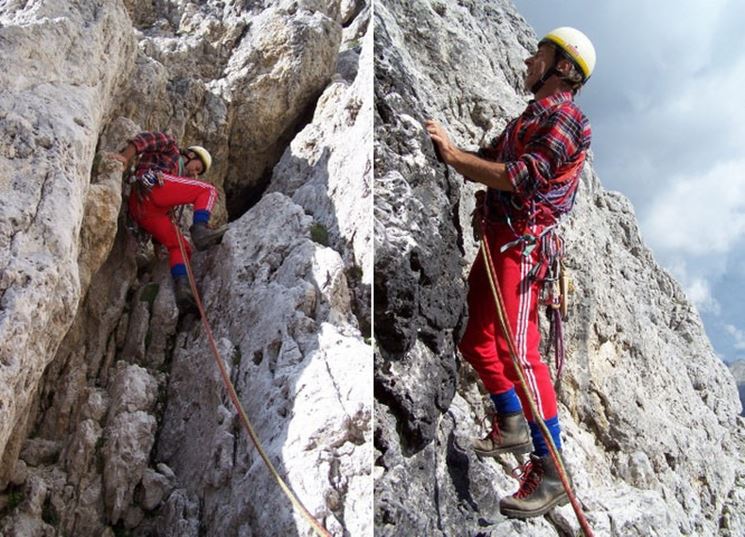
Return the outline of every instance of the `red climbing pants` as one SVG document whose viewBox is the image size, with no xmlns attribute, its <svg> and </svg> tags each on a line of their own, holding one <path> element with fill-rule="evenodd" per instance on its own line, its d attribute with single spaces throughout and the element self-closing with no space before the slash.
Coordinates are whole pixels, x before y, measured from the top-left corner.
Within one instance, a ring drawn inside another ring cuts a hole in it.
<svg viewBox="0 0 745 537">
<path fill-rule="evenodd" d="M 540 284 L 529 279 L 528 274 L 537 262 L 540 245 L 536 246 L 528 256 L 523 255 L 523 244 L 517 244 L 500 253 L 501 247 L 525 232 L 538 237 L 541 226 L 528 227 L 515 225 L 515 233 L 504 223 L 492 223 L 487 226 L 485 235 L 495 267 L 497 279 L 504 301 L 508 324 L 512 332 L 518 357 L 526 373 L 528 387 L 531 391 L 543 418 L 550 419 L 557 415 L 556 395 L 552 384 L 548 367 L 541 359 L 539 352 L 540 335 L 538 325 L 538 297 L 540 290 Z M 502 332 L 482 253 L 479 252 L 469 275 L 468 307 L 469 317 L 467 326 L 459 346 L 462 355 L 475 368 L 489 393 L 494 394 L 504 393 L 514 386 L 529 422 L 534 419 L 511 359 L 508 345 Z"/>
<path fill-rule="evenodd" d="M 167 248 L 169 255 L 169 263 L 171 267 L 184 263 L 178 244 L 177 233 L 179 233 L 170 218 L 169 211 L 176 206 L 189 204 L 193 204 L 194 211 L 211 211 L 217 197 L 217 192 L 214 186 L 200 180 L 166 174 L 162 174 L 163 184 L 154 186 L 150 191 L 148 195 L 141 199 L 134 190 L 129 197 L 129 212 L 136 223 Z M 187 240 L 183 242 L 188 257 L 191 253 L 191 248 Z"/>
</svg>

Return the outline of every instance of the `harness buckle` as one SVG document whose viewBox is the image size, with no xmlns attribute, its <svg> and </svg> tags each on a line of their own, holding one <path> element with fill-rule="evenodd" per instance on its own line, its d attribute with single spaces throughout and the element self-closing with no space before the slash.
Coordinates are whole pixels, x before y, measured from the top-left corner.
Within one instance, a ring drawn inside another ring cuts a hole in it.
<svg viewBox="0 0 745 537">
<path fill-rule="evenodd" d="M 534 248 L 536 247 L 538 239 L 533 235 L 527 234 L 522 235 L 516 238 L 516 239 L 505 244 L 500 248 L 500 253 L 503 253 L 509 249 L 518 245 L 523 244 L 522 255 L 526 257 L 530 256 Z"/>
</svg>

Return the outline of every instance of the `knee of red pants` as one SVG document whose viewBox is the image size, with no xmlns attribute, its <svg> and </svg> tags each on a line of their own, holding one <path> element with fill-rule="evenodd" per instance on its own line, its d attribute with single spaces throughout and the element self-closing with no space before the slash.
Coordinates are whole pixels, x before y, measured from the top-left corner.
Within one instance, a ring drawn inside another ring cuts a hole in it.
<svg viewBox="0 0 745 537">
<path fill-rule="evenodd" d="M 144 206 L 141 204 L 130 205 L 130 209 L 136 211 L 132 214 L 135 220 L 140 227 L 152 235 L 153 238 L 167 249 L 169 254 L 169 265 L 172 267 L 178 264 L 183 264 L 185 260 L 180 248 L 177 233 L 181 236 L 181 242 L 188 260 L 192 252 L 190 244 L 177 229 L 173 222 L 168 215 L 167 211 L 151 206 Z"/>
<path fill-rule="evenodd" d="M 168 249 L 169 255 L 169 266 L 172 267 L 178 264 L 184 264 L 186 260 L 184 258 L 181 252 L 179 245 L 174 233 L 173 241 L 169 241 L 169 243 L 164 245 Z M 187 259 L 190 259 L 192 251 L 189 244 L 182 235 L 181 240 Z"/>
<path fill-rule="evenodd" d="M 211 212 L 214 206 L 214 204 L 217 198 L 217 190 L 212 184 L 205 183 L 204 192 L 200 193 L 200 194 L 194 204 L 194 210 L 206 210 Z"/>
<path fill-rule="evenodd" d="M 160 206 L 167 207 L 186 204 L 192 204 L 195 210 L 206 210 L 211 211 L 217 198 L 217 191 L 214 186 L 201 180 L 185 177 L 169 175 L 164 175 L 165 180 L 163 185 L 153 190 L 151 195 L 156 203 Z"/>
<path fill-rule="evenodd" d="M 501 393 L 512 388 L 513 384 L 505 375 L 503 358 L 497 350 L 497 340 L 496 311 L 488 281 L 483 258 L 479 255 L 474 261 L 468 278 L 469 286 L 467 298 L 469 316 L 467 326 L 458 346 L 462 355 L 475 369 L 489 393 Z"/>
</svg>

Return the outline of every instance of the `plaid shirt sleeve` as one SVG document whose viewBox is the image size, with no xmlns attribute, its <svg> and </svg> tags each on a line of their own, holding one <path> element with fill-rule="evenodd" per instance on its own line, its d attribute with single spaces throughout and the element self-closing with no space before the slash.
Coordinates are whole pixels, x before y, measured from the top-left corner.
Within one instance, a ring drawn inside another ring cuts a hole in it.
<svg viewBox="0 0 745 537">
<path fill-rule="evenodd" d="M 153 152 L 169 152 L 178 151 L 178 147 L 174 139 L 169 135 L 162 132 L 142 132 L 129 141 L 135 146 L 136 153 Z"/>
<path fill-rule="evenodd" d="M 579 153 L 589 148 L 591 139 L 590 123 L 576 106 L 561 106 L 548 117 L 542 121 L 525 146 L 522 154 L 516 160 L 506 163 L 506 169 L 509 180 L 518 194 L 529 195 L 537 191 L 546 190 L 551 180 L 562 166 L 576 159 Z"/>
<path fill-rule="evenodd" d="M 140 156 L 136 175 L 141 175 L 149 170 L 163 171 L 171 173 L 178 173 L 179 167 L 179 159 L 180 151 L 178 146 L 175 141 L 171 136 L 161 132 L 142 132 L 129 141 L 135 146 L 136 151 Z"/>
</svg>

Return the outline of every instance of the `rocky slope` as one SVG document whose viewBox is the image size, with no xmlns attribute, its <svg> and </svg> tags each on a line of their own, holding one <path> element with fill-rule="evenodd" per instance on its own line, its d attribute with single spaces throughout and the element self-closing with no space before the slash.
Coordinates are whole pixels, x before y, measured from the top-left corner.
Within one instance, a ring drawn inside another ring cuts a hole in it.
<svg viewBox="0 0 745 537">
<path fill-rule="evenodd" d="M 0 5 L 1 72 L 0 155 L 3 208 L 0 227 L 0 534 L 8 536 L 77 535 L 311 535 L 311 530 L 274 483 L 240 425 L 218 377 L 201 325 L 192 317 L 178 317 L 164 254 L 127 231 L 120 166 L 105 157 L 138 130 L 169 130 L 180 142 L 206 145 L 216 160 L 208 179 L 222 191 L 213 221 L 231 223 L 222 245 L 193 256 L 194 268 L 219 348 L 247 412 L 275 465 L 311 512 L 336 536 L 371 533 L 371 349 L 366 343 L 372 270 L 370 226 L 359 215 L 371 204 L 369 135 L 372 127 L 372 37 L 368 4 L 352 0 L 226 2 L 66 0 Z M 311 190 L 292 183 L 298 176 L 308 177 Z"/>
<path fill-rule="evenodd" d="M 508 456 L 499 461 L 478 459 L 468 447 L 487 406 L 473 371 L 457 357 L 456 344 L 464 324 L 465 275 L 477 249 L 469 228 L 474 188 L 437 162 L 422 123 L 430 116 L 444 123 L 460 146 L 474 149 L 487 141 L 524 108 L 528 97 L 522 89 L 523 60 L 536 42 L 535 35 L 509 1 L 381 0 L 375 10 L 375 417 L 375 535 L 500 535 L 560 536 L 577 534 L 578 526 L 570 507 L 558 508 L 545 517 L 524 522 L 504 519 L 498 512 L 498 499 L 516 490 L 516 483 L 504 471 L 515 463 Z M 590 164 L 585 168 L 575 211 L 563 227 L 575 287 L 567 326 L 568 361 L 560 391 L 560 415 L 563 423 L 567 464 L 591 525 L 598 536 L 745 535 L 745 437 L 734 379 L 712 350 L 699 317 L 676 282 L 658 266 L 641 240 L 631 204 L 621 195 L 604 191 Z"/>
</svg>

